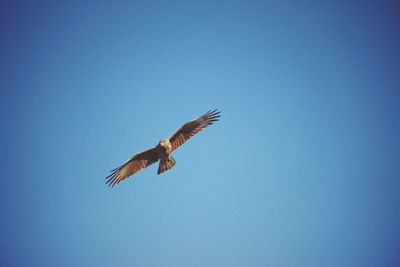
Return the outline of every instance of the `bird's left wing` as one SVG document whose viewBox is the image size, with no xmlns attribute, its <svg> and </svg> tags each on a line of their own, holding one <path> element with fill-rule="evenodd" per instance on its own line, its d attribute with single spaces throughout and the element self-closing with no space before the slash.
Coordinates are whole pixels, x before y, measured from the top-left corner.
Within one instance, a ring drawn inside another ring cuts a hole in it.
<svg viewBox="0 0 400 267">
<path fill-rule="evenodd" d="M 138 153 L 131 158 L 125 163 L 119 167 L 111 171 L 111 174 L 105 179 L 108 179 L 106 183 L 110 186 L 117 184 L 123 180 L 139 171 L 158 161 L 158 155 L 155 147 Z"/>
<path fill-rule="evenodd" d="M 169 139 L 172 146 L 172 150 L 176 149 L 189 139 L 196 134 L 201 131 L 209 125 L 211 125 L 219 119 L 221 113 L 217 109 L 209 111 L 203 115 L 195 119 L 188 122 L 178 129 Z"/>
</svg>

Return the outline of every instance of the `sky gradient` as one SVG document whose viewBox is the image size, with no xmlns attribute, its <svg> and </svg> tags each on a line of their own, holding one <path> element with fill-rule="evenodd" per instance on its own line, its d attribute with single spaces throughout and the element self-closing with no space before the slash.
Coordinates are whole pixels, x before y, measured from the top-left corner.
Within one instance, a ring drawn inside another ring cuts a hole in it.
<svg viewBox="0 0 400 267">
<path fill-rule="evenodd" d="M 203 266 L 348 267 L 399 266 L 400 228 L 400 119 L 400 31 L 400 7 L 393 1 L 286 1 L 99 1 L 95 3 L 87 1 L 4 1 L 0 7 L 0 51 L 1 177 L 0 266 L 76 266 Z M 157 165 L 153 165 L 112 188 L 105 186 L 105 178 L 109 172 L 137 152 L 151 147 L 174 132 L 181 124 L 217 107 L 222 113 L 221 120 L 190 140 L 173 154 L 178 164 L 171 170 L 157 177 Z"/>
</svg>

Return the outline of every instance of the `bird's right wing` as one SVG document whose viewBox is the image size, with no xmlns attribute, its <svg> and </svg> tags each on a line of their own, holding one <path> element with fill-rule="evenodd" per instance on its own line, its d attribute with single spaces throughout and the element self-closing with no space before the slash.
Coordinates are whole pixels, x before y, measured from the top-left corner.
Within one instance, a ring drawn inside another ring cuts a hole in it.
<svg viewBox="0 0 400 267">
<path fill-rule="evenodd" d="M 159 158 L 155 147 L 150 149 L 140 152 L 131 158 L 125 163 L 119 167 L 111 171 L 111 174 L 105 179 L 108 179 L 106 183 L 110 186 L 117 184 L 128 177 L 156 162 Z"/>
</svg>

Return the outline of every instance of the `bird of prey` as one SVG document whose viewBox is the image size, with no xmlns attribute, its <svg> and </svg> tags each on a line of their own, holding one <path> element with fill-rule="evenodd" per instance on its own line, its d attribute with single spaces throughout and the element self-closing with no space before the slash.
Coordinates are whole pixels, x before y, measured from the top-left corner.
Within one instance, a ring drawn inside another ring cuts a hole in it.
<svg viewBox="0 0 400 267">
<path fill-rule="evenodd" d="M 156 162 L 160 161 L 157 173 L 158 175 L 170 169 L 175 166 L 176 162 L 171 153 L 193 136 L 208 126 L 217 121 L 220 116 L 220 112 L 216 109 L 215 110 L 211 110 L 199 117 L 186 123 L 178 129 L 168 138 L 160 141 L 155 147 L 138 153 L 129 159 L 127 162 L 111 171 L 111 174 L 107 178 L 106 184 L 113 186 L 130 176 Z"/>
</svg>

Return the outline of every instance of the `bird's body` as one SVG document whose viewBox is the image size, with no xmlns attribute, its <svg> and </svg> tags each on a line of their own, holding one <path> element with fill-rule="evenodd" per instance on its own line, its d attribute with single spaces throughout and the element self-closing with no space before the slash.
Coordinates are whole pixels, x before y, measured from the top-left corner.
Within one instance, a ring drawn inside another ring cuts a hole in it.
<svg viewBox="0 0 400 267">
<path fill-rule="evenodd" d="M 176 163 L 175 159 L 171 156 L 172 150 L 172 146 L 168 138 L 160 141 L 158 145 L 156 147 L 157 154 L 159 158 L 160 162 L 157 174 L 159 174 L 163 172 L 172 168 Z"/>
<path fill-rule="evenodd" d="M 169 156 L 172 152 L 172 146 L 169 140 L 170 139 L 165 139 L 160 141 L 156 148 L 157 148 L 157 153 L 160 159 L 165 159 L 169 157 Z"/>
<path fill-rule="evenodd" d="M 157 174 L 159 174 L 170 169 L 176 165 L 176 161 L 171 154 L 175 150 L 190 138 L 214 122 L 218 120 L 220 112 L 214 110 L 206 113 L 198 118 L 186 123 L 181 127 L 169 138 L 161 140 L 155 147 L 138 153 L 121 166 L 111 171 L 111 173 L 107 178 L 107 185 L 113 186 L 128 177 L 143 169 L 159 160 L 160 161 Z"/>
</svg>

